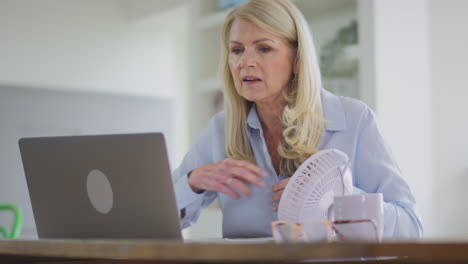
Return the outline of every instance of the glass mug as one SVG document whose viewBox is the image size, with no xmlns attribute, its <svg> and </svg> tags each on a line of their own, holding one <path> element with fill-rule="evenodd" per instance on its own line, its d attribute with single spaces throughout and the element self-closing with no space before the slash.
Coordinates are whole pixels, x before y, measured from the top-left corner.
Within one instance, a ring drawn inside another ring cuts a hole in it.
<svg viewBox="0 0 468 264">
<path fill-rule="evenodd" d="M 0 237 L 3 236 L 3 238 L 18 238 L 21 232 L 23 221 L 23 217 L 22 212 L 20 208 L 12 204 L 0 204 L 0 211 L 10 211 L 12 212 L 14 216 L 14 220 L 12 226 L 11 231 L 7 230 L 4 226 L 0 226 Z"/>
<path fill-rule="evenodd" d="M 311 220 L 301 223 L 296 223 L 285 221 L 276 221 L 272 222 L 271 226 L 273 239 L 277 242 L 323 242 L 342 241 L 353 240 L 353 237 L 348 237 L 346 233 L 341 231 L 343 227 L 357 225 L 363 227 L 365 227 L 369 236 L 369 240 L 374 241 L 379 241 L 378 233 L 378 229 L 376 224 L 373 220 L 369 219 L 339 220 L 338 221 L 324 220 L 318 220 Z"/>
</svg>

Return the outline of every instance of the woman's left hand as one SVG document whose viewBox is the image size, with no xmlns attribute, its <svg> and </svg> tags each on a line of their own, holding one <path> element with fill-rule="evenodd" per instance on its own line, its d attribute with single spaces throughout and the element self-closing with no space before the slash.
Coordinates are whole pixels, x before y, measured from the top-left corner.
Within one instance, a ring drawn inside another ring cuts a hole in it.
<svg viewBox="0 0 468 264">
<path fill-rule="evenodd" d="M 272 199 L 273 202 L 277 202 L 280 201 L 281 198 L 284 190 L 286 186 L 290 179 L 290 177 L 280 181 L 274 185 L 273 184 L 272 190 L 273 194 Z M 277 212 L 279 203 L 276 203 L 273 209 L 275 212 L 276 210 Z"/>
</svg>

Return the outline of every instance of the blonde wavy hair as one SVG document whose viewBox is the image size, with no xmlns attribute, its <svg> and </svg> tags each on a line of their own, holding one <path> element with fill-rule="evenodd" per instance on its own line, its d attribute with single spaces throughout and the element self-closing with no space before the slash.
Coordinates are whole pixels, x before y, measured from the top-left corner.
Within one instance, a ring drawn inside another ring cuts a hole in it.
<svg viewBox="0 0 468 264">
<path fill-rule="evenodd" d="M 228 15 L 225 20 L 222 33 L 222 56 L 220 64 L 224 85 L 226 122 L 226 140 L 225 145 L 227 156 L 236 159 L 249 160 L 255 163 L 255 158 L 247 134 L 247 116 L 251 103 L 239 95 L 236 90 L 229 66 L 229 36 L 231 27 L 235 19 L 245 19 L 267 31 L 285 38 L 295 50 L 296 56 L 294 61 L 296 71 L 293 78 L 291 78 L 289 89 L 285 89 L 283 94 L 286 104 L 282 116 L 282 139 L 278 147 L 278 152 L 280 156 L 280 171 L 286 175 L 291 176 L 302 163 L 310 156 L 317 152 L 324 132 L 325 122 L 323 114 L 320 94 L 321 78 L 318 62 L 311 34 L 306 21 L 301 12 L 291 3 L 287 0 L 251 0 L 246 3 L 235 7 Z"/>
</svg>

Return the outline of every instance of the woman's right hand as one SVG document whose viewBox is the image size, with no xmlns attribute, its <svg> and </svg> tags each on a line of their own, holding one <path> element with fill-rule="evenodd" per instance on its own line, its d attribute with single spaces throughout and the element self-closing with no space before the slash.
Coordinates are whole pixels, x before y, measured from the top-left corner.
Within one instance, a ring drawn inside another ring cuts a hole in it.
<svg viewBox="0 0 468 264">
<path fill-rule="evenodd" d="M 219 192 L 223 193 L 233 198 L 238 199 L 241 197 L 238 193 L 242 193 L 248 196 L 251 194 L 251 190 L 245 184 L 255 184 L 260 187 L 264 187 L 266 186 L 262 179 L 266 176 L 266 172 L 254 164 L 248 161 L 235 159 L 231 158 L 227 158 L 218 162 L 202 166 L 193 170 L 188 178 L 188 182 L 193 191 L 196 192 L 203 190 Z"/>
</svg>

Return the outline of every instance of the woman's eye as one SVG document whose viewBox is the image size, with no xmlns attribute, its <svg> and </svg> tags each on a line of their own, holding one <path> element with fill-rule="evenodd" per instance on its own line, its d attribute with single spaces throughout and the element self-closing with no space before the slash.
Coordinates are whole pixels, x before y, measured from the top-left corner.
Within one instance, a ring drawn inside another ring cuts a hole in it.
<svg viewBox="0 0 468 264">
<path fill-rule="evenodd" d="M 238 54 L 242 52 L 242 48 L 232 48 L 231 51 L 231 53 L 236 54 Z"/>
<path fill-rule="evenodd" d="M 265 53 L 271 51 L 271 48 L 269 47 L 260 47 L 260 51 Z"/>
</svg>

